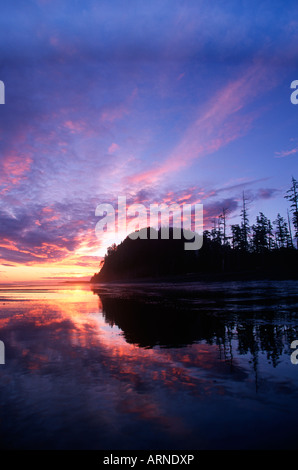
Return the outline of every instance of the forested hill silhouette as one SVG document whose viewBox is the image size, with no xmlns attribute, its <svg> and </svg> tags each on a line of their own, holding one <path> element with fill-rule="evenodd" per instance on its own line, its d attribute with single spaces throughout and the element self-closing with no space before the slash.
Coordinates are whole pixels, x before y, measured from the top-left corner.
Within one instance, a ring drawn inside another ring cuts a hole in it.
<svg viewBox="0 0 298 470">
<path fill-rule="evenodd" d="M 185 242 L 192 242 L 189 237 L 186 239 L 183 234 L 183 230 L 175 229 L 168 227 L 169 235 L 168 239 L 163 239 L 161 235 L 161 229 L 158 230 L 148 227 L 134 233 L 138 235 L 138 238 L 132 239 L 128 236 L 124 241 L 117 246 L 115 244 L 108 248 L 102 267 L 101 271 L 92 277 L 91 282 L 96 282 L 125 279 L 145 278 L 146 277 L 154 278 L 162 276 L 182 274 L 188 272 L 194 261 L 195 257 L 194 252 L 185 250 Z M 173 237 L 174 230 L 180 232 L 180 240 Z M 156 238 L 151 235 L 154 233 Z M 146 235 L 146 239 L 142 238 Z"/>
<path fill-rule="evenodd" d="M 113 245 L 108 248 L 101 270 L 91 278 L 90 282 L 94 283 L 118 280 L 126 280 L 175 276 L 182 280 L 189 279 L 189 275 L 202 279 L 202 275 L 210 279 L 219 278 L 249 279 L 267 278 L 298 279 L 298 181 L 292 176 L 291 186 L 283 197 L 290 202 L 290 208 L 287 212 L 287 219 L 279 213 L 273 223 L 261 211 L 256 218 L 255 224 L 250 225 L 248 215 L 247 200 L 243 191 L 241 218 L 241 224 L 230 225 L 230 237 L 227 230 L 227 216 L 229 212 L 229 208 L 223 208 L 222 212 L 213 221 L 213 229 L 203 231 L 203 244 L 200 249 L 192 250 L 185 250 L 185 240 L 190 241 L 188 232 L 185 239 L 183 235 L 184 230 L 169 228 L 169 239 L 162 239 L 162 229 L 155 233 L 157 239 L 153 239 L 150 235 L 152 228 L 144 228 L 139 233 L 143 231 L 147 235 L 147 239 L 138 238 L 133 240 L 128 236 L 119 246 Z M 173 238 L 173 232 L 180 230 L 180 239 Z"/>
<path fill-rule="evenodd" d="M 173 239 L 173 229 L 169 228 L 169 239 L 161 239 L 161 229 L 157 233 L 157 239 L 153 239 L 148 235 L 147 239 L 138 238 L 134 240 L 128 237 L 117 246 L 115 244 L 108 248 L 101 270 L 91 278 L 90 283 L 169 278 L 180 280 L 207 278 L 229 278 L 240 279 L 248 277 L 252 279 L 256 278 L 298 278 L 297 274 L 298 250 L 293 247 L 280 246 L 266 247 L 255 249 L 239 245 L 233 246 L 229 242 L 224 243 L 218 238 L 211 238 L 209 232 L 205 231 L 203 237 L 203 246 L 198 250 L 185 250 L 183 232 L 180 239 Z M 149 234 L 150 228 L 143 229 Z"/>
</svg>

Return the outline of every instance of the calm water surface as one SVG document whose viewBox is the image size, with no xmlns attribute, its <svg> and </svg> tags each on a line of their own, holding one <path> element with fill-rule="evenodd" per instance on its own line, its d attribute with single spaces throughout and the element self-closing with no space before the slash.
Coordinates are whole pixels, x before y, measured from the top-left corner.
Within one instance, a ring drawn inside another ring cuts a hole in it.
<svg viewBox="0 0 298 470">
<path fill-rule="evenodd" d="M 0 288 L 0 339 L 5 343 L 5 364 L 0 365 L 0 448 L 5 449 L 239 449 L 297 449 L 298 391 L 298 366 L 291 362 L 291 341 L 298 339 L 298 281 L 258 282 L 197 283 L 177 286 L 164 284 L 97 286 L 93 290 L 87 285 L 76 286 L 28 287 Z"/>
</svg>

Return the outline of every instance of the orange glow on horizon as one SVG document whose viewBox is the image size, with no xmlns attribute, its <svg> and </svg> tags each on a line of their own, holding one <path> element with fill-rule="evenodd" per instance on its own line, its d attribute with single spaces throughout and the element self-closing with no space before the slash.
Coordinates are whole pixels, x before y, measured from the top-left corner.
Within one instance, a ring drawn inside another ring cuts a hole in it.
<svg viewBox="0 0 298 470">
<path fill-rule="evenodd" d="M 43 263 L 22 264 L 18 263 L 13 264 L 9 264 L 2 260 L 2 263 L 0 271 L 0 284 L 23 283 L 34 282 L 43 283 L 67 280 L 81 280 L 88 281 L 94 274 L 100 270 L 100 265 L 101 257 L 94 257 L 94 259 L 80 265 L 80 257 L 67 259 L 57 262 L 53 262 L 47 261 Z"/>
</svg>

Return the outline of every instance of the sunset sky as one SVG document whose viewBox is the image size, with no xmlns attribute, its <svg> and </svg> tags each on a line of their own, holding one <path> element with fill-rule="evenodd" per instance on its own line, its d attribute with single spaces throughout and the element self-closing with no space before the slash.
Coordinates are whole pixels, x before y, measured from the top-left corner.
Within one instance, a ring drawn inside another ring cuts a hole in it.
<svg viewBox="0 0 298 470">
<path fill-rule="evenodd" d="M 228 225 L 239 222 L 243 190 L 248 200 L 248 214 L 251 225 L 260 211 L 273 221 L 279 211 L 285 218 L 290 204 L 283 198 L 293 176 L 298 178 L 298 107 L 291 103 L 291 82 L 298 79 L 298 7 L 296 1 L 268 0 L 227 1 L 125 0 L 16 0 L 12 2 L 1 2 L 0 21 L 0 79 L 5 83 L 5 104 L 0 107 L 0 283 L 82 277 L 88 279 L 95 272 L 106 249 L 105 241 L 97 238 L 95 208 L 102 203 L 116 204 L 119 195 L 126 196 L 129 203 L 142 203 L 147 207 L 152 203 L 203 203 L 206 230 L 224 206 L 229 209 Z"/>
</svg>

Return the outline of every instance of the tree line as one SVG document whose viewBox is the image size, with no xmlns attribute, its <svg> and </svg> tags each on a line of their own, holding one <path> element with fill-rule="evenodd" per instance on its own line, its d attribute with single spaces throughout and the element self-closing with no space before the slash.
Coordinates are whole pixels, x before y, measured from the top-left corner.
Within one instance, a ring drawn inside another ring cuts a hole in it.
<svg viewBox="0 0 298 470">
<path fill-rule="evenodd" d="M 214 220 L 212 229 L 204 231 L 205 237 L 224 246 L 229 245 L 235 250 L 248 251 L 260 253 L 269 250 L 285 248 L 298 248 L 298 183 L 296 179 L 292 177 L 291 187 L 286 193 L 284 197 L 290 201 L 290 208 L 288 209 L 286 218 L 279 213 L 273 222 L 261 212 L 256 218 L 256 223 L 250 226 L 247 207 L 247 200 L 244 193 L 242 199 L 241 222 L 238 224 L 231 225 L 231 235 L 227 237 L 227 220 L 228 208 L 223 208 L 222 213 Z"/>
<path fill-rule="evenodd" d="M 180 239 L 175 239 L 171 234 L 172 229 L 170 227 L 170 238 L 166 240 L 162 239 L 160 228 L 156 239 L 145 239 L 139 238 L 132 240 L 128 237 L 118 245 L 114 244 L 108 248 L 105 257 L 100 266 L 100 271 L 91 278 L 91 283 L 110 281 L 122 279 L 126 280 L 141 278 L 161 278 L 165 276 L 180 276 L 182 280 L 188 275 L 225 275 L 231 273 L 237 278 L 248 272 L 253 279 L 262 276 L 277 276 L 285 278 L 297 278 L 298 246 L 298 181 L 293 177 L 289 189 L 284 196 L 290 203 L 286 218 L 279 213 L 273 222 L 260 212 L 254 224 L 250 226 L 245 194 L 243 194 L 240 224 L 231 225 L 228 234 L 228 208 L 223 208 L 222 213 L 214 220 L 213 229 L 203 231 L 203 245 L 199 250 L 189 251 L 185 250 L 183 232 Z M 142 230 L 152 230 L 148 227 Z"/>
</svg>

